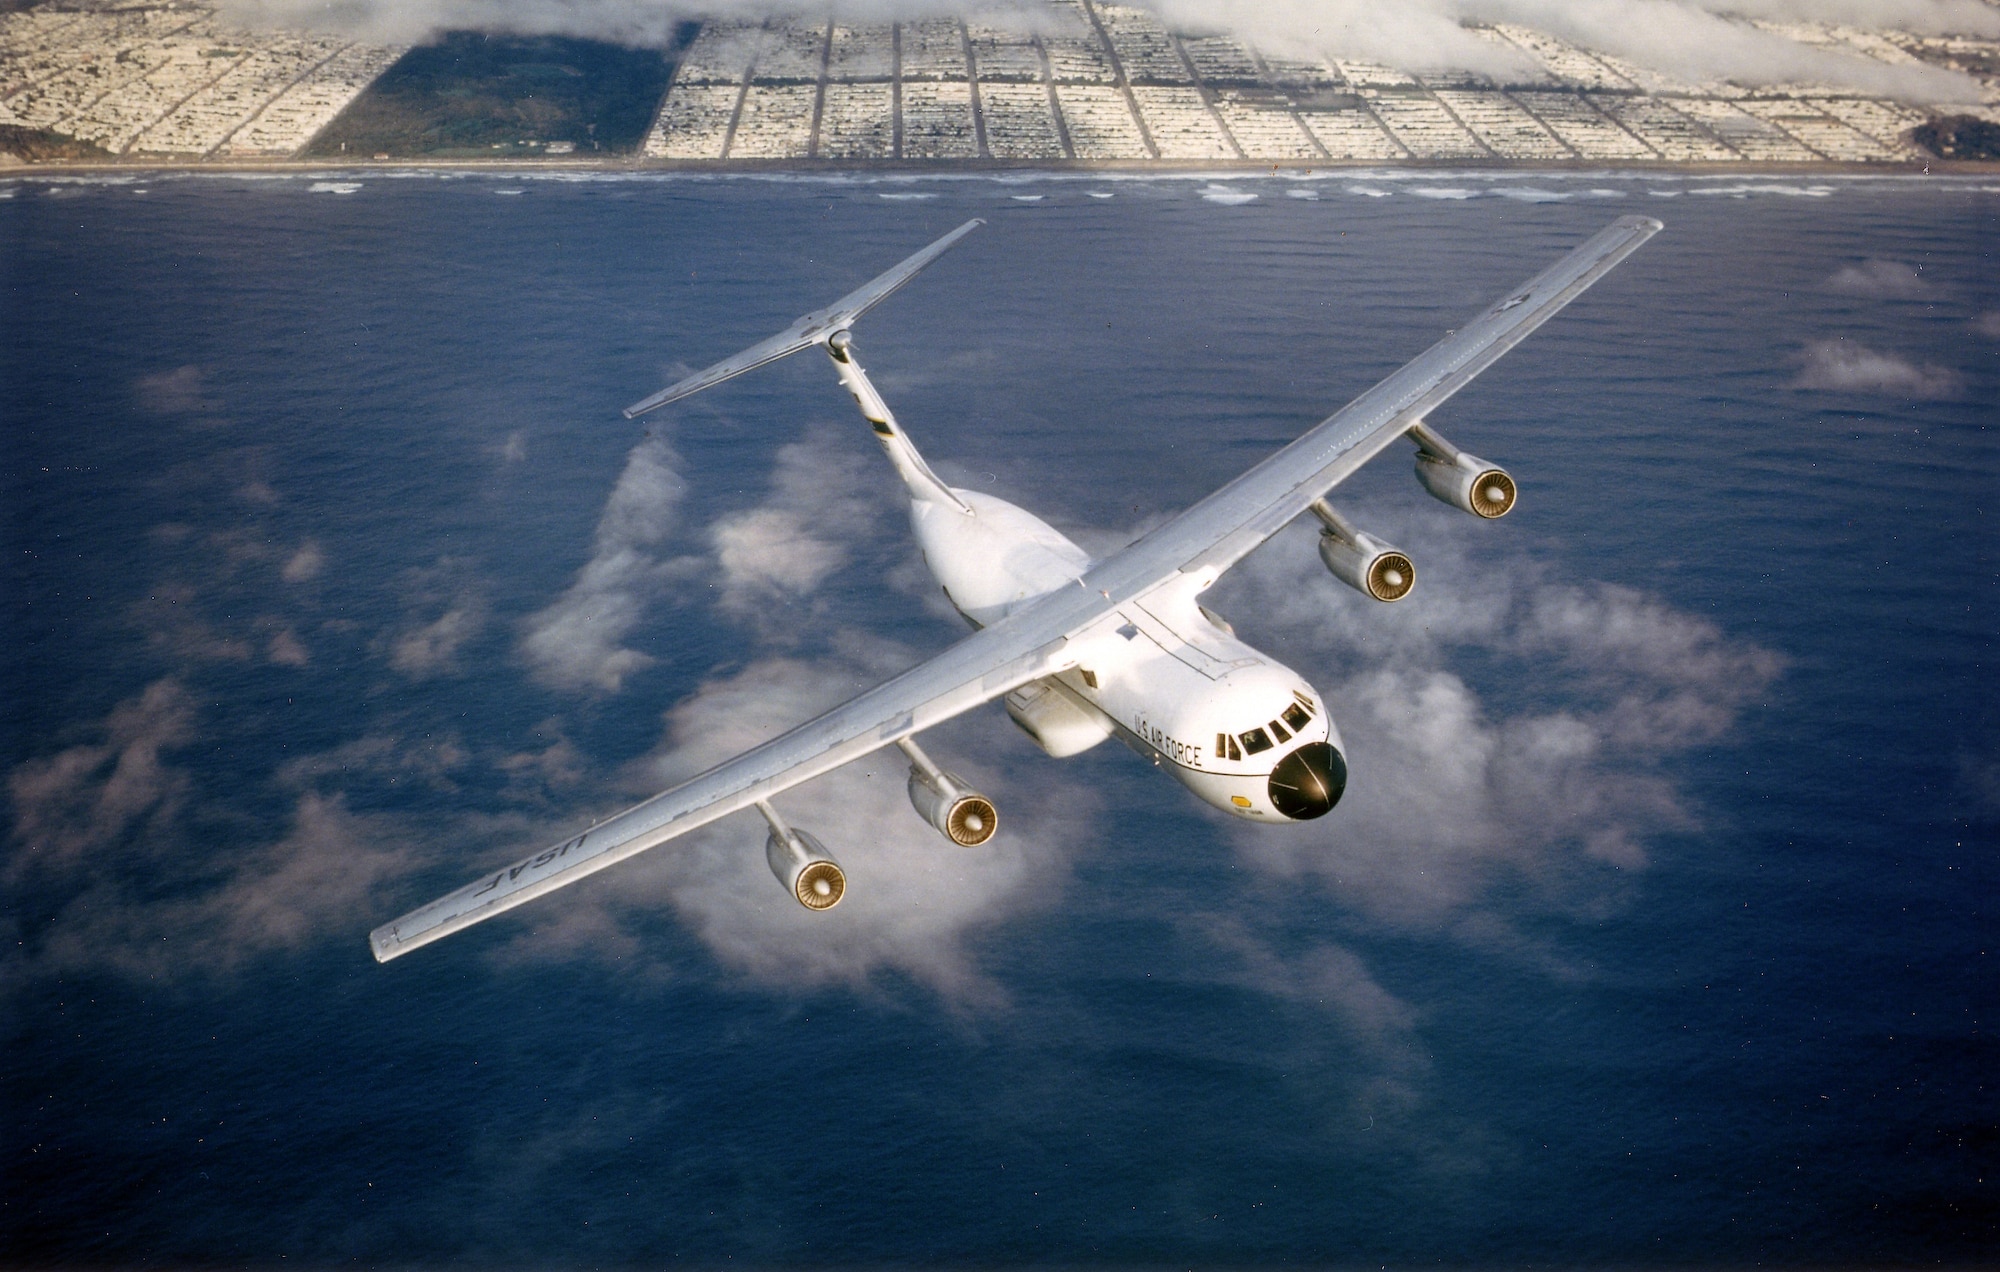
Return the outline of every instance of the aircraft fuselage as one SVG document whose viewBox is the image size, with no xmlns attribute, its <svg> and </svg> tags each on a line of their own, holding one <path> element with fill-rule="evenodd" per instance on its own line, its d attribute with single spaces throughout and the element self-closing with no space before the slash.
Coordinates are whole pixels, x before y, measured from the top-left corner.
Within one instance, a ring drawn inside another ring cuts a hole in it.
<svg viewBox="0 0 2000 1272">
<path fill-rule="evenodd" d="M 1079 666 L 1009 696 L 1009 711 L 1051 754 L 1068 755 L 1108 736 L 1116 736 L 1210 805 L 1246 819 L 1269 822 L 1310 819 L 1329 811 L 1345 787 L 1346 770 L 1338 735 L 1321 699 L 1301 675 L 1245 643 L 1183 590 L 1125 604 L 1078 640 Z M 912 486 L 911 521 L 926 563 L 954 607 L 974 626 L 983 626 L 1058 588 L 1076 586 L 1092 561 L 1082 548 L 1029 512 L 991 495 L 952 487 L 950 504 Z"/>
</svg>

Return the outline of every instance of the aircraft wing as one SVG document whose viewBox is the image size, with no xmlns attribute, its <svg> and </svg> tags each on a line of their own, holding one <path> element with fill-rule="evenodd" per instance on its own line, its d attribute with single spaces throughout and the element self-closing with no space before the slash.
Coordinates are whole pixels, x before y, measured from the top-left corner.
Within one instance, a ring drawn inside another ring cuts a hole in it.
<svg viewBox="0 0 2000 1272">
<path fill-rule="evenodd" d="M 1024 684 L 1074 666 L 1065 634 L 1042 635 L 1061 623 L 1011 624 L 1003 620 L 846 704 L 603 822 L 579 835 L 478 880 L 371 933 L 370 942 L 378 962 L 388 960 L 554 890 L 953 717 Z"/>
<path fill-rule="evenodd" d="M 624 418 L 630 419 L 822 342 L 834 332 L 848 327 L 860 316 L 882 302 L 971 231 L 984 223 L 975 217 L 866 284 L 824 308 L 801 317 L 782 332 L 623 409 Z"/>
<path fill-rule="evenodd" d="M 375 957 L 384 962 L 565 885 L 992 700 L 1023 684 L 1076 666 L 1095 626 L 1117 624 L 1117 607 L 1187 578 L 1202 588 L 1406 431 L 1662 228 L 1655 219 L 1624 217 L 1294 442 L 1116 555 L 1094 565 L 1072 586 L 1045 595 L 898 677 L 803 725 L 552 847 L 481 879 L 370 933 Z M 976 223 L 971 223 L 811 319 L 846 319 L 877 302 Z"/>
<path fill-rule="evenodd" d="M 1435 409 L 1663 228 L 1662 223 L 1648 217 L 1624 216 L 1305 434 L 1090 572 L 1085 582 L 1119 600 L 1145 592 L 1180 572 L 1215 577 L 1279 530 Z"/>
</svg>

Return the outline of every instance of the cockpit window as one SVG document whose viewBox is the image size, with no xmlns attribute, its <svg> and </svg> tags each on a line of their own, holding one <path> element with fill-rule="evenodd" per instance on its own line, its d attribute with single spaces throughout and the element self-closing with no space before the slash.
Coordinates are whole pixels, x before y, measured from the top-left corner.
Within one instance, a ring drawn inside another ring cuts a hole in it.
<svg viewBox="0 0 2000 1272">
<path fill-rule="evenodd" d="M 1283 721 L 1295 732 L 1301 731 L 1310 720 L 1311 716 L 1303 707 L 1295 703 L 1286 709 L 1282 717 Z"/>
<path fill-rule="evenodd" d="M 1311 718 L 1316 712 L 1315 705 L 1309 697 L 1299 691 L 1294 690 L 1293 695 L 1300 708 L 1304 711 L 1307 718 Z"/>
<path fill-rule="evenodd" d="M 1242 752 L 1238 749 L 1235 739 L 1226 733 L 1218 733 L 1216 741 L 1215 755 L 1217 759 L 1238 760 L 1242 759 Z"/>
<path fill-rule="evenodd" d="M 1248 754 L 1256 754 L 1269 749 L 1273 744 L 1263 728 L 1257 728 L 1240 735 L 1243 751 Z"/>
<path fill-rule="evenodd" d="M 1282 743 L 1290 740 L 1290 734 L 1282 725 L 1275 721 L 1272 721 L 1269 726 L 1277 741 Z"/>
</svg>

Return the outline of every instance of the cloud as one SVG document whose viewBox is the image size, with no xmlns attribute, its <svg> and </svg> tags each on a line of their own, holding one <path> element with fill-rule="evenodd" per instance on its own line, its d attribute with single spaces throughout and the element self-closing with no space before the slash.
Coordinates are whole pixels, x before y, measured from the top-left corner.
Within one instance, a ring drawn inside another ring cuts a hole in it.
<svg viewBox="0 0 2000 1272">
<path fill-rule="evenodd" d="M 1806 45 L 1752 25 L 1743 18 L 1850 24 L 1938 33 L 2000 36 L 2000 14 L 1978 0 L 1158 0 L 1150 6 L 1176 29 L 1229 32 L 1272 53 L 1381 61 L 1408 69 L 1463 69 L 1508 79 L 1533 66 L 1531 56 L 1466 28 L 1468 24 L 1519 23 L 1687 80 L 1727 79 L 1750 84 L 1816 82 L 1925 102 L 1979 101 L 1979 82 L 1966 75 L 1926 65 L 1896 64 Z M 412 42 L 449 28 L 576 35 L 647 47 L 665 47 L 678 23 L 691 17 L 748 21 L 797 17 L 797 9 L 763 0 L 713 0 L 697 5 L 659 4 L 630 0 L 425 0 L 419 3 L 355 0 L 330 8 L 316 0 L 224 0 L 228 18 L 256 26 L 329 28 L 389 41 Z M 936 0 L 874 0 L 841 6 L 844 21 L 863 22 L 955 15 L 1006 26 L 1047 28 L 1057 17 L 1042 5 L 1011 0 L 947 3 Z"/>
<path fill-rule="evenodd" d="M 100 738 L 25 762 L 6 776 L 15 846 L 4 873 L 11 911 L 43 910 L 8 954 L 12 971 L 46 974 L 93 967 L 152 979 L 229 970 L 251 957 L 296 949 L 331 934 L 353 931 L 356 941 L 381 884 L 411 868 L 410 838 L 381 820 L 351 814 L 339 796 L 307 791 L 294 802 L 285 834 L 270 843 L 243 842 L 244 820 L 220 809 L 196 810 L 193 778 L 170 757 L 198 741 L 196 699 L 179 680 L 167 677 L 115 706 L 95 730 Z M 218 825 L 232 842 L 218 851 Z"/>
<path fill-rule="evenodd" d="M 1199 936 L 1235 961 L 1234 979 L 1272 996 L 1325 1009 L 1340 1018 L 1357 1039 L 1375 1050 L 1416 1064 L 1422 1061 L 1410 1044 L 1419 1022 L 1417 1010 L 1382 986 L 1361 957 L 1341 945 L 1318 942 L 1295 954 L 1280 955 L 1262 932 L 1238 916 L 1200 916 L 1190 925 Z"/>
<path fill-rule="evenodd" d="M 281 570 L 281 578 L 288 583 L 298 583 L 308 581 L 318 576 L 325 566 L 325 554 L 316 541 L 308 539 L 288 558 Z"/>
<path fill-rule="evenodd" d="M 135 383 L 135 393 L 142 408 L 155 414 L 194 414 L 212 410 L 215 404 L 206 393 L 203 373 L 197 365 L 186 365 L 173 370 L 141 377 Z"/>
<path fill-rule="evenodd" d="M 50 922 L 38 926 L 32 950 L 14 955 L 15 969 L 46 975 L 92 969 L 156 981 L 233 972 L 254 959 L 295 952 L 333 937 L 350 937 L 357 949 L 371 918 L 380 914 L 383 885 L 411 870 L 411 854 L 385 822 L 352 814 L 340 798 L 307 793 L 294 806 L 286 834 L 274 842 L 232 853 L 222 879 L 180 895 L 160 897 L 142 883 L 100 869 Z"/>
<path fill-rule="evenodd" d="M 389 666 L 415 681 L 459 672 L 458 652 L 484 629 L 488 617 L 483 587 L 471 575 L 471 562 L 446 556 L 430 567 L 407 572 L 403 586 L 410 597 L 408 608 L 411 616 L 402 629 L 384 638 Z"/>
<path fill-rule="evenodd" d="M 371 733 L 328 750 L 286 761 L 275 773 L 280 786 L 307 788 L 333 782 L 351 789 L 363 777 L 382 777 L 393 783 L 413 781 L 437 790 L 450 791 L 458 787 L 452 775 L 463 772 L 471 757 L 456 734 L 410 741 L 391 733 Z"/>
<path fill-rule="evenodd" d="M 1973 321 L 1973 327 L 1976 333 L 1988 339 L 2000 340 L 2000 310 L 1987 310 L 1979 314 Z"/>
<path fill-rule="evenodd" d="M 556 688 L 617 692 L 626 677 L 653 663 L 653 657 L 622 644 L 638 625 L 648 605 L 672 579 L 686 573 L 686 563 L 662 559 L 660 554 L 675 529 L 687 485 L 679 473 L 682 460 L 663 437 L 651 436 L 632 450 L 597 525 L 592 556 L 561 597 L 523 623 L 520 650 L 537 679 Z"/>
<path fill-rule="evenodd" d="M 889 496 L 897 487 L 878 459 L 836 445 L 830 427 L 820 426 L 804 440 L 778 449 L 768 491 L 758 506 L 723 517 L 709 531 L 720 580 L 720 608 L 731 617 L 756 624 L 767 638 L 782 638 L 797 631 L 796 608 L 852 558 L 852 545 L 882 537 L 890 511 L 901 503 Z"/>
<path fill-rule="evenodd" d="M 1870 259 L 1858 264 L 1844 266 L 1833 274 L 1826 282 L 1828 290 L 1850 295 L 1875 298 L 1902 299 L 1922 298 L 1933 290 L 1916 269 L 1900 262 L 1878 259 Z"/>
<path fill-rule="evenodd" d="M 304 667 L 310 663 L 310 652 L 289 625 L 278 626 L 268 642 L 266 654 L 269 661 L 278 665 L 294 667 Z"/>
<path fill-rule="evenodd" d="M 1791 387 L 1822 391 L 1874 393 L 1921 400 L 1955 398 L 1962 392 L 1962 378 L 1950 368 L 1930 364 L 1918 365 L 1893 354 L 1878 352 L 1856 342 L 1841 338 L 1811 342 L 1800 355 L 1802 368 Z"/>
<path fill-rule="evenodd" d="M 13 832 L 21 848 L 6 870 L 9 877 L 37 869 L 66 867 L 88 852 L 119 840 L 135 829 L 172 820 L 188 795 L 186 775 L 164 763 L 165 754 L 193 739 L 194 699 L 178 679 L 168 678 L 156 681 L 136 697 L 116 705 L 101 727 L 103 741 L 70 747 L 48 758 L 25 761 L 8 776 L 7 789 L 13 805 Z"/>
<path fill-rule="evenodd" d="M 1396 606 L 1373 605 L 1320 571 L 1309 530 L 1289 530 L 1248 559 L 1214 596 L 1242 632 L 1316 680 L 1343 736 L 1352 772 L 1347 794 L 1332 816 L 1302 827 L 1234 829 L 1242 861 L 1279 878 L 1317 880 L 1338 902 L 1370 920 L 1404 930 L 1446 932 L 1487 949 L 1519 944 L 1495 888 L 1509 881 L 1565 905 L 1597 906 L 1620 888 L 1619 876 L 1645 867 L 1650 839 L 1699 824 L 1664 764 L 1673 756 L 1723 736 L 1780 672 L 1781 658 L 1727 637 L 1714 625 L 1628 588 L 1552 582 L 1529 561 L 1474 556 L 1449 513 L 1396 512 L 1378 533 L 1418 546 L 1419 590 Z M 1533 687 L 1527 700 L 1497 690 L 1509 685 Z M 1465 667 L 1484 667 L 1481 691 Z"/>
</svg>

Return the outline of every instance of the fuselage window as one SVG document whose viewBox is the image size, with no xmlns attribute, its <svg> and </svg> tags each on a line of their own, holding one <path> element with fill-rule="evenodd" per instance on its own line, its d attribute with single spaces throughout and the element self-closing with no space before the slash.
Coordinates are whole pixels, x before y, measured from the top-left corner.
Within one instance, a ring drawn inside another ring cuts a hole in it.
<svg viewBox="0 0 2000 1272">
<path fill-rule="evenodd" d="M 1311 718 L 1310 714 L 1301 706 L 1294 704 L 1283 713 L 1282 719 L 1294 733 L 1301 731 Z"/>
<path fill-rule="evenodd" d="M 1256 754 L 1271 748 L 1272 742 L 1263 729 L 1259 728 L 1247 732 L 1240 736 L 1243 751 L 1248 754 Z"/>
<path fill-rule="evenodd" d="M 1278 742 L 1285 742 L 1290 740 L 1290 735 L 1282 725 L 1275 721 L 1272 721 L 1269 726 L 1276 738 Z"/>
</svg>

